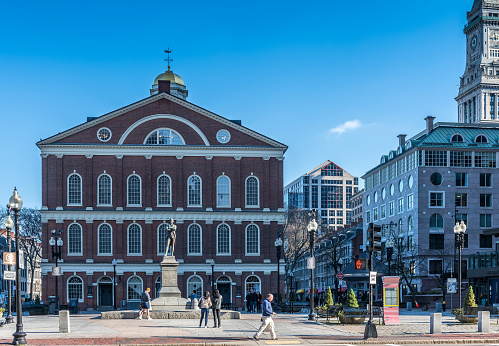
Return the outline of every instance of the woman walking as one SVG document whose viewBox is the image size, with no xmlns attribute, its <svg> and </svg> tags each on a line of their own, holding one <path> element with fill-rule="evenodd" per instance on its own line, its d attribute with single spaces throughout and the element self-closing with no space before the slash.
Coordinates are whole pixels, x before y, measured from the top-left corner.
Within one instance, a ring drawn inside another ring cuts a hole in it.
<svg viewBox="0 0 499 346">
<path fill-rule="evenodd" d="M 207 328 L 208 318 L 209 314 L 209 310 L 212 305 L 212 304 L 209 291 L 205 291 L 203 296 L 199 302 L 199 306 L 201 309 L 201 317 L 199 326 L 201 329 L 202 325 L 203 318 L 206 314 L 205 320 L 205 324 L 204 328 Z"/>
</svg>

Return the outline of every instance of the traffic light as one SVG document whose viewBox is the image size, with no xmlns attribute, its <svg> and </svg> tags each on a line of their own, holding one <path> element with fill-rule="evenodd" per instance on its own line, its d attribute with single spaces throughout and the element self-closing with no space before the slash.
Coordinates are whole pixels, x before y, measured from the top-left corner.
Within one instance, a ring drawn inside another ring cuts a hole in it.
<svg viewBox="0 0 499 346">
<path fill-rule="evenodd" d="M 382 231 L 382 227 L 379 225 L 375 225 L 372 223 L 369 224 L 368 233 L 368 247 L 369 251 L 376 252 L 381 252 L 382 248 L 381 245 Z"/>
<path fill-rule="evenodd" d="M 360 258 L 356 257 L 355 262 L 354 260 L 355 270 L 367 270 L 368 268 L 367 263 L 367 259 L 365 258 Z"/>
</svg>

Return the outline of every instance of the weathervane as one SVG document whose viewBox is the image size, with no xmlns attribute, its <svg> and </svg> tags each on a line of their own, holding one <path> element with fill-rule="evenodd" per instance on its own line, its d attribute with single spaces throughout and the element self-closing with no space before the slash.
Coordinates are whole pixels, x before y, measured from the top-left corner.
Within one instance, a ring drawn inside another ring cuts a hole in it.
<svg viewBox="0 0 499 346">
<path fill-rule="evenodd" d="M 166 58 L 165 61 L 167 61 L 168 65 L 168 71 L 170 71 L 170 62 L 173 62 L 173 59 L 170 58 L 170 53 L 173 51 L 169 49 L 169 46 L 168 49 L 164 51 L 164 52 L 168 54 L 167 60 Z"/>
</svg>

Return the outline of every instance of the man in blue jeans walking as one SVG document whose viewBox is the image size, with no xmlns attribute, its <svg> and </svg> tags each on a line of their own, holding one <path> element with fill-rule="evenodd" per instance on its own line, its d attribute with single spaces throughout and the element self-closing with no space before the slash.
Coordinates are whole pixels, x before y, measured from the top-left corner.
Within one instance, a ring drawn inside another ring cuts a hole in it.
<svg viewBox="0 0 499 346">
<path fill-rule="evenodd" d="M 263 301 L 262 306 L 262 319 L 261 317 L 262 324 L 257 332 L 253 337 L 257 342 L 261 333 L 268 327 L 269 327 L 272 340 L 277 340 L 274 328 L 274 323 L 271 317 L 276 314 L 273 312 L 271 303 L 273 299 L 273 294 L 268 294 L 267 298 Z"/>
</svg>

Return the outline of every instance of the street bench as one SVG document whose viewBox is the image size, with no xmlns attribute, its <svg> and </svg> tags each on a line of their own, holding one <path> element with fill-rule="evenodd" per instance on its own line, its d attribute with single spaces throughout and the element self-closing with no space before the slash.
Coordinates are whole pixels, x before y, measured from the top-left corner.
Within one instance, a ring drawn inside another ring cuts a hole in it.
<svg viewBox="0 0 499 346">
<path fill-rule="evenodd" d="M 338 305 L 332 305 L 327 307 L 327 309 L 323 309 L 321 308 L 317 309 L 317 320 L 320 316 L 320 318 L 326 318 L 326 322 L 329 323 L 329 319 L 334 317 L 338 318 L 339 312 L 343 310 L 343 307 Z"/>
</svg>

